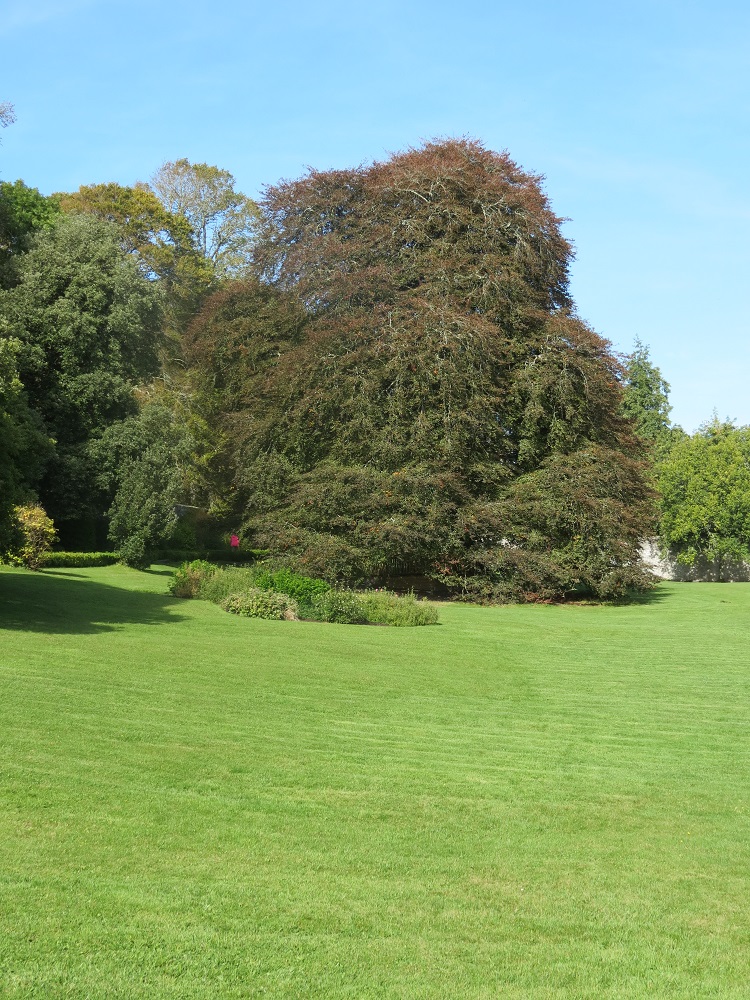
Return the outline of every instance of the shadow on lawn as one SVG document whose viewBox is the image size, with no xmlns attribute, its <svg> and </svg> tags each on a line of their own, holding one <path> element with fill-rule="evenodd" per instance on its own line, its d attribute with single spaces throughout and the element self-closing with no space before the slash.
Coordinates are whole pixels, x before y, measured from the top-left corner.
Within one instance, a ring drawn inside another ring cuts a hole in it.
<svg viewBox="0 0 750 1000">
<path fill-rule="evenodd" d="M 79 634 L 108 632 L 126 624 L 159 625 L 174 624 L 184 620 L 184 616 L 171 610 L 181 602 L 170 596 L 124 589 L 60 574 L 51 575 L 27 572 L 0 573 L 0 629 L 57 634 Z"/>
<path fill-rule="evenodd" d="M 658 604 L 670 599 L 671 595 L 657 584 L 653 589 L 647 591 L 631 592 L 626 596 L 611 602 L 613 606 L 646 606 Z"/>
</svg>

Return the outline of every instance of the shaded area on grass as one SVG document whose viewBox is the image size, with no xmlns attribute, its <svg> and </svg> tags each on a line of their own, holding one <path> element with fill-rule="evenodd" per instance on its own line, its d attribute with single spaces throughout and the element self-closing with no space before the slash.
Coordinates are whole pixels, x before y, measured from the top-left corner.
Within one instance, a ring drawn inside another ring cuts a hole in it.
<svg viewBox="0 0 750 1000">
<path fill-rule="evenodd" d="M 58 572 L 51 573 L 11 572 L 0 574 L 0 629 L 57 634 L 98 633 L 110 631 L 127 624 L 165 625 L 183 621 L 185 616 L 173 610 L 180 602 L 168 595 L 129 590 Z"/>
</svg>

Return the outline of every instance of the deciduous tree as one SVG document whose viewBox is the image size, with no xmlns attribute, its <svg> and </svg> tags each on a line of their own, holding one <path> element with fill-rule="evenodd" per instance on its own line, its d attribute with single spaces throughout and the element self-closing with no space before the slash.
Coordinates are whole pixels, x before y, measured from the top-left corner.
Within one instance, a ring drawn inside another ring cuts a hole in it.
<svg viewBox="0 0 750 1000">
<path fill-rule="evenodd" d="M 15 263 L 19 255 L 28 249 L 30 239 L 37 230 L 51 227 L 59 213 L 57 199 L 43 196 L 37 189 L 26 186 L 20 179 L 12 183 L 0 181 L 0 287 L 9 287 L 16 281 Z"/>
<path fill-rule="evenodd" d="M 0 293 L 0 324 L 6 335 L 14 336 L 24 346 L 19 355 L 19 373 L 30 405 L 42 418 L 48 434 L 56 440 L 56 452 L 40 485 L 40 499 L 56 523 L 85 516 L 95 509 L 96 497 L 91 485 L 94 477 L 87 451 L 89 441 L 110 424 L 135 412 L 134 385 L 157 372 L 161 314 L 158 293 L 135 261 L 122 248 L 114 225 L 89 216 L 60 217 L 51 229 L 38 232 L 29 251 L 18 260 L 19 283 L 13 288 Z"/>
<path fill-rule="evenodd" d="M 0 336 L 0 556 L 14 547 L 15 525 L 14 507 L 31 498 L 53 449 L 53 444 L 45 430 L 40 416 L 30 408 L 18 373 L 18 360 L 24 346 L 18 340 Z"/>
<path fill-rule="evenodd" d="M 605 596 L 647 583 L 638 556 L 638 541 L 648 532 L 652 506 L 631 421 L 621 413 L 623 370 L 605 342 L 575 316 L 568 288 L 568 268 L 572 253 L 536 177 L 524 172 L 506 155 L 490 152 L 474 141 L 435 142 L 362 169 L 319 172 L 269 188 L 261 205 L 263 219 L 254 254 L 255 273 L 269 286 L 297 299 L 307 313 L 302 333 L 248 366 L 253 386 L 233 415 L 236 476 L 248 527 L 262 543 L 330 576 L 384 575 L 407 571 L 440 576 L 453 587 L 483 596 L 550 597 L 581 589 Z M 248 350 L 255 359 L 264 353 L 251 335 Z M 211 325 L 216 315 L 207 312 L 195 322 Z"/>
<path fill-rule="evenodd" d="M 126 562 L 137 567 L 148 563 L 150 554 L 159 543 L 169 538 L 177 523 L 176 504 L 191 499 L 188 495 L 189 468 L 192 457 L 192 444 L 188 428 L 176 421 L 173 412 L 161 403 L 146 404 L 138 414 L 111 425 L 91 447 L 97 470 L 98 483 L 109 498 L 110 538 Z"/>
<path fill-rule="evenodd" d="M 680 563 L 691 565 L 700 557 L 720 562 L 725 559 L 750 561 L 750 427 L 738 427 L 714 417 L 694 434 L 677 440 L 659 466 L 658 484 L 661 495 L 661 536 L 665 546 L 675 552 Z"/>
<path fill-rule="evenodd" d="M 228 171 L 203 163 L 192 164 L 185 158 L 164 163 L 151 180 L 151 186 L 169 214 L 186 218 L 190 224 L 199 252 L 210 261 L 219 277 L 237 276 L 246 269 L 258 215 L 256 204 L 235 189 L 235 179 Z"/>
<path fill-rule="evenodd" d="M 637 432 L 651 447 L 656 458 L 665 453 L 673 436 L 670 418 L 671 406 L 669 402 L 670 387 L 663 377 L 661 370 L 651 362 L 649 347 L 636 338 L 633 352 L 625 358 L 623 413 L 634 422 Z"/>
<path fill-rule="evenodd" d="M 114 224 L 121 237 L 124 249 L 139 258 L 150 278 L 158 279 L 166 313 L 167 325 L 171 331 L 180 332 L 194 314 L 201 300 L 215 284 L 214 267 L 197 249 L 191 224 L 184 215 L 169 212 L 146 184 L 127 187 L 114 183 L 81 186 L 77 193 L 57 195 L 61 209 L 70 214 L 90 214 Z"/>
</svg>

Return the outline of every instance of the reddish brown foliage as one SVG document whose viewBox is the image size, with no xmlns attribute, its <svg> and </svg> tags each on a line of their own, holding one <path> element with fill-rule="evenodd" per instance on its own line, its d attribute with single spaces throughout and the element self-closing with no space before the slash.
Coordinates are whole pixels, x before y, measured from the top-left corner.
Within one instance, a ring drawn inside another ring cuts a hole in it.
<svg viewBox="0 0 750 1000">
<path fill-rule="evenodd" d="M 264 223 L 255 261 L 259 276 L 286 304 L 293 296 L 306 310 L 305 330 L 279 340 L 270 311 L 239 346 L 267 361 L 241 366 L 246 380 L 241 411 L 234 419 L 237 472 L 244 493 L 248 523 L 264 541 L 341 576 L 409 569 L 441 575 L 452 584 L 476 593 L 550 596 L 582 587 L 606 594 L 643 581 L 636 550 L 651 506 L 630 424 L 620 417 L 621 371 L 607 344 L 574 315 L 568 293 L 568 267 L 572 253 L 536 177 L 472 141 L 430 143 L 367 168 L 318 173 L 268 189 L 263 203 Z M 224 307 L 218 303 L 195 326 L 196 344 Z M 233 319 L 219 337 L 232 340 Z M 272 359 L 265 345 L 270 337 L 276 353 Z"/>
</svg>

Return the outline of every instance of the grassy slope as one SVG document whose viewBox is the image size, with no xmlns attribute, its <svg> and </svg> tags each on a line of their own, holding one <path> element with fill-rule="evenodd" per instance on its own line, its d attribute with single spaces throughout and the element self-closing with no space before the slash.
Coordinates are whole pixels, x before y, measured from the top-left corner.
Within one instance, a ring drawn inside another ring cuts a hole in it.
<svg viewBox="0 0 750 1000">
<path fill-rule="evenodd" d="M 664 585 L 650 603 L 628 607 L 443 608 L 440 627 L 403 630 L 241 620 L 205 602 L 177 602 L 164 595 L 165 577 L 116 568 L 0 574 L 0 802 L 0 993 L 4 997 L 534 998 L 747 997 L 750 936 L 748 856 L 750 743 L 748 739 L 750 585 Z"/>
</svg>

